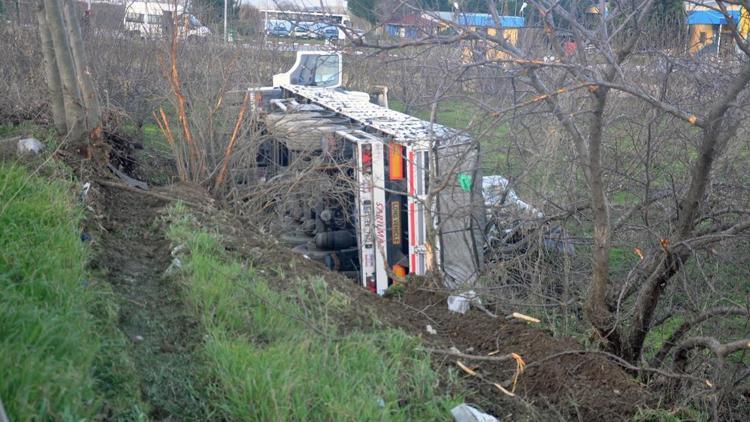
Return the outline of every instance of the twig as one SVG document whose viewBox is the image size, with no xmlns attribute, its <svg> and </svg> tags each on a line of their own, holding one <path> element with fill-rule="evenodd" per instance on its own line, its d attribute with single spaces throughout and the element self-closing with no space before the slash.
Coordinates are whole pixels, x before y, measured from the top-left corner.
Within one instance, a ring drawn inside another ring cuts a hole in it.
<svg viewBox="0 0 750 422">
<path fill-rule="evenodd" d="M 105 180 L 96 180 L 95 182 L 103 186 L 124 190 L 130 192 L 152 197 L 158 199 L 163 200 L 169 202 L 175 202 L 179 201 L 189 206 L 197 208 L 207 208 L 206 206 L 202 205 L 192 202 L 149 191 L 144 191 L 140 189 L 133 188 L 129 186 L 123 184 L 112 182 Z"/>
<path fill-rule="evenodd" d="M 250 96 L 250 91 L 246 91 L 241 108 L 229 143 L 226 148 L 222 165 L 214 184 L 214 191 L 217 191 L 223 183 L 226 176 L 229 161 L 234 149 L 242 124 L 246 112 L 248 107 L 248 103 Z"/>
<path fill-rule="evenodd" d="M 428 348 L 420 348 L 417 350 L 425 351 L 431 353 L 443 354 L 458 357 L 465 359 L 484 361 L 488 361 L 501 362 L 505 361 L 514 360 L 513 354 L 508 354 L 497 356 L 493 356 L 471 355 L 453 351 L 449 350 L 438 349 Z"/>
<path fill-rule="evenodd" d="M 536 366 L 537 366 L 545 362 L 562 356 L 569 355 L 596 354 L 602 355 L 610 359 L 615 363 L 627 369 L 635 371 L 651 372 L 670 378 L 686 379 L 689 380 L 704 383 L 704 380 L 700 378 L 685 374 L 671 373 L 660 369 L 645 367 L 640 367 L 633 365 L 621 358 L 608 352 L 600 351 L 572 350 L 553 354 L 542 359 L 529 363 L 526 368 Z"/>
</svg>

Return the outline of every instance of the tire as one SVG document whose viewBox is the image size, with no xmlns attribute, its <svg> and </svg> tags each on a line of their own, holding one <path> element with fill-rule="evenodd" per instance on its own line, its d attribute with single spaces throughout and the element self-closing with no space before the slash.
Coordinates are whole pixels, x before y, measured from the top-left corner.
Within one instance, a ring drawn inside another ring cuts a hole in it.
<svg viewBox="0 0 750 422">
<path fill-rule="evenodd" d="M 279 238 L 281 242 L 292 247 L 295 247 L 309 242 L 313 240 L 313 238 L 300 231 L 295 231 L 291 232 L 283 233 Z"/>
</svg>

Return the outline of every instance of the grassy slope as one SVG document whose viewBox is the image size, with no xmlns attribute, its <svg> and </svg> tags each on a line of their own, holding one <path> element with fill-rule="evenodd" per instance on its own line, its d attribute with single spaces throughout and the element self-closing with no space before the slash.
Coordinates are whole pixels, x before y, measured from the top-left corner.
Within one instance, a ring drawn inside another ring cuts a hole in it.
<svg viewBox="0 0 750 422">
<path fill-rule="evenodd" d="M 81 419 L 117 408 L 120 413 L 138 415 L 138 393 L 132 381 L 131 366 L 124 352 L 125 341 L 114 328 L 116 313 L 109 290 L 88 280 L 85 268 L 88 251 L 79 238 L 79 223 L 83 215 L 72 199 L 69 182 L 31 177 L 24 168 L 0 163 L 0 303 L 0 396 L 12 420 L 26 420 L 32 417 L 43 419 Z"/>
<path fill-rule="evenodd" d="M 329 315 L 346 310 L 350 304 L 345 296 L 330 289 L 322 278 L 294 280 L 288 275 L 289 285 L 282 291 L 268 285 L 262 271 L 248 267 L 226 253 L 217 236 L 193 227 L 190 216 L 180 206 L 172 209 L 169 237 L 177 244 L 185 244 L 190 255 L 184 258 L 184 270 L 181 275 L 188 300 L 195 308 L 207 333 L 204 351 L 216 382 L 215 403 L 231 420 L 443 420 L 458 399 L 442 395 L 435 390 L 438 378 L 431 368 L 428 356 L 415 351 L 419 341 L 399 330 L 387 329 L 367 333 L 355 331 L 343 335 Z"/>
</svg>

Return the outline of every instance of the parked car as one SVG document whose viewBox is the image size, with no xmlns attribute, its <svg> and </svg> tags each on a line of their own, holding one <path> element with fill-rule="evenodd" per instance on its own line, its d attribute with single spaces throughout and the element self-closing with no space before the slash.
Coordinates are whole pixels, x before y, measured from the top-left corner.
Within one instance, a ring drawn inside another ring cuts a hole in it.
<svg viewBox="0 0 750 422">
<path fill-rule="evenodd" d="M 330 40 L 334 40 L 339 38 L 339 31 L 338 27 L 334 26 L 326 26 L 321 31 L 324 39 Z"/>
<path fill-rule="evenodd" d="M 289 31 L 285 26 L 281 25 L 278 25 L 267 29 L 267 35 L 270 36 L 274 37 L 285 38 L 290 36 L 290 32 Z"/>
<path fill-rule="evenodd" d="M 295 38 L 303 39 L 307 39 L 314 38 L 315 34 L 311 30 L 311 23 L 297 23 L 291 32 L 291 36 Z"/>
</svg>

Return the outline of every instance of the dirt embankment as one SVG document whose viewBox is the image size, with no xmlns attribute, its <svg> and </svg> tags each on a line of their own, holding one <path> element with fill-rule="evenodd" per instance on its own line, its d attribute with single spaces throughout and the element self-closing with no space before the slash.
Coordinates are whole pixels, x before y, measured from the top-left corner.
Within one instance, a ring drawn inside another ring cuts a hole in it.
<svg viewBox="0 0 750 422">
<path fill-rule="evenodd" d="M 449 368 L 456 370 L 469 388 L 461 393 L 471 402 L 495 415 L 513 420 L 534 419 L 624 420 L 635 412 L 638 405 L 647 403 L 645 391 L 618 366 L 599 355 L 561 353 L 582 349 L 574 340 L 553 338 L 548 332 L 525 323 L 496 318 L 472 308 L 465 316 L 449 312 L 444 294 L 413 286 L 400 298 L 379 298 L 360 288 L 351 281 L 289 251 L 267 236 L 248 229 L 248 225 L 214 209 L 199 207 L 196 211 L 201 221 L 222 233 L 227 249 L 244 256 L 255 266 L 283 269 L 279 273 L 294 277 L 325 274 L 331 284 L 348 295 L 355 304 L 353 314 L 337 316 L 345 327 L 371 329 L 373 318 L 424 338 L 426 347 L 447 351 L 452 347 L 465 354 L 478 355 L 518 353 L 528 366 L 518 379 L 515 399 L 504 395 L 492 383 L 498 383 L 508 387 L 516 369 L 515 361 L 498 362 L 460 359 L 480 376 L 474 378 L 457 369 L 455 356 L 436 352 L 432 358 L 446 375 Z M 199 371 L 200 359 L 194 352 L 200 343 L 202 334 L 198 325 L 184 308 L 179 289 L 161 277 L 170 262 L 169 245 L 157 220 L 169 202 L 164 197 L 180 198 L 191 204 L 208 204 L 210 198 L 198 188 L 182 186 L 158 189 L 153 196 L 101 185 L 100 196 L 103 231 L 99 232 L 96 262 L 120 296 L 121 329 L 134 340 L 133 353 L 142 380 L 144 400 L 152 405 L 150 415 L 156 419 L 209 416 L 211 411 L 196 400 L 204 386 L 195 385 L 193 374 Z M 427 324 L 436 330 L 437 334 L 426 333 Z M 284 279 L 272 280 L 283 286 Z"/>
</svg>

